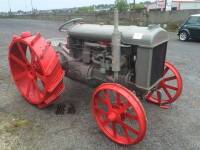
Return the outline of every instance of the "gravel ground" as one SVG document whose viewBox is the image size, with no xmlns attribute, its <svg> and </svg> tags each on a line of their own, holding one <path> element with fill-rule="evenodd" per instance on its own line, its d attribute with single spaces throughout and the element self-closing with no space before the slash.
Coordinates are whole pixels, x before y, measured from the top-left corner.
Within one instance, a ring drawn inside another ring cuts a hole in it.
<svg viewBox="0 0 200 150">
<path fill-rule="evenodd" d="M 110 150 L 115 149 L 123 150 L 123 149 L 146 150 L 196 150 L 200 149 L 200 98 L 199 94 L 200 88 L 200 69 L 199 62 L 200 54 L 199 43 L 194 41 L 186 42 L 182 42 L 178 41 L 175 33 L 169 33 L 170 39 L 168 49 L 167 57 L 180 71 L 182 75 L 184 83 L 184 88 L 183 93 L 177 102 L 173 104 L 171 109 L 167 110 L 163 110 L 156 106 L 142 101 L 146 111 L 148 120 L 148 131 L 144 140 L 139 144 L 127 147 L 118 145 L 112 142 L 100 132 L 91 114 L 90 107 L 90 102 L 92 90 L 86 86 L 70 80 L 66 78 L 66 86 L 67 88 L 60 98 L 60 101 L 46 109 L 40 110 L 28 104 L 20 95 L 12 82 L 10 77 L 7 59 L 7 48 L 13 34 L 19 34 L 20 32 L 28 30 L 33 32 L 40 31 L 45 38 L 60 37 L 64 37 L 57 30 L 60 23 L 44 21 L 24 20 L 18 20 L 0 19 L 0 106 L 0 150 L 7 150 L 70 150 L 87 149 L 91 150 L 98 149 Z M 71 104 L 75 105 L 76 114 L 55 115 L 57 103 L 64 103 L 67 107 Z"/>
</svg>

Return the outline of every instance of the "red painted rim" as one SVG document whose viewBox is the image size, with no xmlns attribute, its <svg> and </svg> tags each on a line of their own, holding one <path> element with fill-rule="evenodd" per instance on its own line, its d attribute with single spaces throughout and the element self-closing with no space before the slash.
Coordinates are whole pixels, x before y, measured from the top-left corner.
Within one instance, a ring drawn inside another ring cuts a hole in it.
<svg viewBox="0 0 200 150">
<path fill-rule="evenodd" d="M 161 81 L 156 89 L 157 90 L 152 91 L 147 94 L 146 99 L 151 102 L 161 105 L 164 105 L 172 103 L 177 100 L 180 95 L 181 95 L 183 87 L 182 79 L 180 74 L 178 70 L 172 64 L 168 62 L 165 63 L 165 68 L 163 73 L 163 77 L 164 77 L 162 81 Z"/>
<path fill-rule="evenodd" d="M 56 100 L 64 89 L 63 79 L 64 75 L 64 72 L 61 67 L 60 61 L 55 51 L 51 45 L 38 33 L 35 35 L 33 35 L 29 32 L 25 32 L 18 36 L 14 36 L 9 48 L 9 55 L 8 57 L 12 76 L 18 89 L 24 98 L 31 104 L 36 105 L 40 108 L 46 107 Z M 49 58 L 53 59 L 51 62 Z"/>
<path fill-rule="evenodd" d="M 143 140 L 144 137 L 146 133 L 147 124 L 146 115 L 143 107 L 141 103 L 137 97 L 130 91 L 126 88 L 121 85 L 114 83 L 105 83 L 101 85 L 100 85 L 95 91 L 93 95 L 92 104 L 92 110 L 95 118 L 99 127 L 107 137 L 108 137 L 115 142 L 121 144 L 125 145 L 136 144 Z"/>
</svg>

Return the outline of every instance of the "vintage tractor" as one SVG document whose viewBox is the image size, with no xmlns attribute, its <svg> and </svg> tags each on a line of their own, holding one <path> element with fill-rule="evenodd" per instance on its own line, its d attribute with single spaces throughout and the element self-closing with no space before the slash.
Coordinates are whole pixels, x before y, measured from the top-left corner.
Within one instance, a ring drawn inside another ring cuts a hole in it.
<svg viewBox="0 0 200 150">
<path fill-rule="evenodd" d="M 114 25 L 92 24 L 85 24 L 80 18 L 69 21 L 63 24 L 58 30 L 62 32 L 66 32 L 67 40 L 45 40 L 39 32 L 33 35 L 29 32 L 24 32 L 19 36 L 15 35 L 10 45 L 8 57 L 12 76 L 18 89 L 24 98 L 30 103 L 40 108 L 44 108 L 55 102 L 64 90 L 64 85 L 63 80 L 64 76 L 96 88 L 92 97 L 92 111 L 99 127 L 105 135 L 115 142 L 123 145 L 136 144 L 143 140 L 146 132 L 147 122 L 145 111 L 139 99 L 143 99 L 156 104 L 163 108 L 168 108 L 171 103 L 177 100 L 182 91 L 182 79 L 177 69 L 170 63 L 165 61 L 166 54 L 167 50 L 168 36 L 167 32 L 158 25 L 149 25 L 148 27 L 128 26 L 118 26 L 118 11 L 115 9 L 114 18 Z"/>
</svg>

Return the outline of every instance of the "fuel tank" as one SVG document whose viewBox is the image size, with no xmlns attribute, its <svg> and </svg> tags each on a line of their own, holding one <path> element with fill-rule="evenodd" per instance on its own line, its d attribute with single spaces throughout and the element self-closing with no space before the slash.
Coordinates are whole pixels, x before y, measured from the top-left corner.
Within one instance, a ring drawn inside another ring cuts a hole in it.
<svg viewBox="0 0 200 150">
<path fill-rule="evenodd" d="M 166 42 L 168 41 L 168 35 L 166 31 L 158 25 L 149 25 L 148 27 L 130 26 L 119 26 L 119 30 L 121 34 L 121 42 L 124 44 L 136 45 L 144 47 L 151 47 L 151 48 Z M 73 25 L 68 28 L 68 34 L 71 38 L 72 37 L 85 40 L 98 41 L 104 41 L 108 40 L 108 41 L 112 39 L 113 29 L 114 31 L 114 26 L 112 25 L 106 25 L 90 24 L 78 23 Z"/>
</svg>

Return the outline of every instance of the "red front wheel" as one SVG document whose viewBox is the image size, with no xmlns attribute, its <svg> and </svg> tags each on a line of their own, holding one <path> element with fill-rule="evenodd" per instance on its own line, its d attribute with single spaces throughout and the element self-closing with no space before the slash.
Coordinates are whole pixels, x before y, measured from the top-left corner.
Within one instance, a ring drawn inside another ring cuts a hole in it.
<svg viewBox="0 0 200 150">
<path fill-rule="evenodd" d="M 142 105 L 136 96 L 130 91 L 124 87 L 118 84 L 114 83 L 106 83 L 101 85 L 94 91 L 92 102 L 92 107 L 93 113 L 98 125 L 105 135 L 109 137 L 112 140 L 117 143 L 127 145 L 134 144 L 138 143 L 143 140 L 144 137 L 146 132 L 147 122 L 145 113 L 144 109 Z"/>
<path fill-rule="evenodd" d="M 163 77 L 162 81 L 161 81 L 156 89 L 148 93 L 146 97 L 147 101 L 149 101 L 157 104 L 162 106 L 168 104 L 172 103 L 177 100 L 177 98 L 181 95 L 183 86 L 182 80 L 181 76 L 179 72 L 171 63 L 167 62 L 165 64 L 165 68 L 163 73 Z"/>
</svg>

